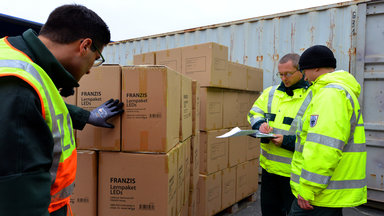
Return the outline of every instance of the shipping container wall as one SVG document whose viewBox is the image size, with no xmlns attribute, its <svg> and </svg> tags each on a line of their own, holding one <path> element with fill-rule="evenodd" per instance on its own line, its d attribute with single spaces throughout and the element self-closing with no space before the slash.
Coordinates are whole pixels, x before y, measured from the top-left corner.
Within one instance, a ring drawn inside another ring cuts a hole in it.
<svg viewBox="0 0 384 216">
<path fill-rule="evenodd" d="M 300 54 L 307 48 L 316 44 L 321 44 L 326 45 L 334 51 L 338 61 L 337 65 L 337 69 L 351 70 L 350 64 L 351 60 L 355 58 L 355 35 L 353 30 L 353 26 L 355 22 L 357 5 L 352 3 L 344 5 L 340 4 L 326 7 L 322 7 L 284 13 L 273 16 L 269 16 L 230 23 L 181 31 L 139 39 L 135 39 L 112 43 L 105 48 L 103 52 L 106 58 L 107 63 L 112 63 L 124 65 L 129 65 L 133 64 L 133 56 L 142 53 L 198 44 L 208 42 L 214 42 L 225 45 L 229 47 L 229 60 L 240 63 L 264 69 L 264 78 L 263 83 L 265 88 L 269 86 L 281 82 L 280 78 L 276 76 L 277 70 L 278 60 L 284 55 L 291 52 L 295 52 Z"/>
<path fill-rule="evenodd" d="M 359 100 L 361 105 L 366 131 L 368 200 L 384 203 L 384 21 L 384 1 L 355 1 L 295 11 L 268 16 L 198 28 L 112 43 L 106 47 L 103 53 L 106 57 L 107 63 L 117 63 L 123 65 L 129 65 L 133 63 L 133 55 L 154 51 L 167 49 L 208 42 L 215 42 L 229 47 L 229 60 L 240 63 L 264 69 L 264 88 L 281 82 L 280 78 L 276 76 L 278 61 L 283 55 L 292 52 L 301 53 L 307 48 L 316 44 L 326 45 L 334 51 L 337 62 L 337 68 L 349 71 L 355 76 L 361 85 L 361 94 Z"/>
<path fill-rule="evenodd" d="M 384 1 L 377 1 L 365 4 L 360 4 L 358 9 L 357 38 L 356 77 L 362 86 L 362 92 L 359 99 L 361 104 L 366 134 L 367 156 L 367 171 L 368 193 L 368 199 L 375 201 L 384 202 L 384 21 Z"/>
</svg>

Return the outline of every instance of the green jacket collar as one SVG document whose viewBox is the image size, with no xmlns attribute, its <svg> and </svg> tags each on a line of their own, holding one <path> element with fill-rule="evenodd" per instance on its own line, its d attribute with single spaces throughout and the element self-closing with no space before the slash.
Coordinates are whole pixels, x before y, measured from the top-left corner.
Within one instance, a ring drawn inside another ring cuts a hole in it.
<svg viewBox="0 0 384 216">
<path fill-rule="evenodd" d="M 49 76 L 55 84 L 58 89 L 63 88 L 72 88 L 80 86 L 74 78 L 58 61 L 48 49 L 40 40 L 35 32 L 31 28 L 22 34 L 22 39 L 24 40 L 33 56 L 31 56 L 33 61 L 41 67 Z"/>
</svg>

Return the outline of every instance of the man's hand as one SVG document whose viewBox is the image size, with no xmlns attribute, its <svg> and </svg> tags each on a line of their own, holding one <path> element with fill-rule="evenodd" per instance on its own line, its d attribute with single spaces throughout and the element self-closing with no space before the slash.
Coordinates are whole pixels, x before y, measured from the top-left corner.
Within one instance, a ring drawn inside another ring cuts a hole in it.
<svg viewBox="0 0 384 216">
<path fill-rule="evenodd" d="M 313 208 L 312 204 L 311 206 L 309 202 L 310 201 L 308 201 L 303 198 L 298 194 L 298 199 L 297 197 L 298 203 L 298 204 L 300 207 L 301 208 L 305 210 L 312 210 Z"/>
<path fill-rule="evenodd" d="M 267 134 L 273 131 L 273 128 L 269 126 L 270 125 L 266 122 L 265 122 L 261 124 L 259 128 L 259 131 L 263 133 L 267 133 Z"/>
<path fill-rule="evenodd" d="M 102 127 L 110 128 L 114 128 L 114 125 L 111 124 L 106 121 L 111 118 L 124 112 L 123 107 L 123 103 L 119 103 L 119 100 L 109 99 L 111 100 L 109 100 L 90 112 L 90 117 L 89 115 L 88 123 L 89 123 L 95 126 Z"/>
<path fill-rule="evenodd" d="M 277 137 L 275 138 L 271 138 L 271 142 L 273 142 L 276 146 L 280 147 L 282 145 L 283 139 L 283 135 L 279 134 L 275 134 L 273 135 Z"/>
</svg>

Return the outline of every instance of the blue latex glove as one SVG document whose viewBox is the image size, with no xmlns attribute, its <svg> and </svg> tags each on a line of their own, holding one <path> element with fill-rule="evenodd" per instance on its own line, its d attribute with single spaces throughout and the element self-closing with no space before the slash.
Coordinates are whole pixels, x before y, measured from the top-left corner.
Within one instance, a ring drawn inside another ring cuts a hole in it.
<svg viewBox="0 0 384 216">
<path fill-rule="evenodd" d="M 109 99 L 111 100 L 109 100 L 90 112 L 90 117 L 89 115 L 88 123 L 89 123 L 95 126 L 102 127 L 110 128 L 114 128 L 114 125 L 111 124 L 106 121 L 111 118 L 124 112 L 123 107 L 123 103 L 119 103 L 119 100 Z"/>
</svg>

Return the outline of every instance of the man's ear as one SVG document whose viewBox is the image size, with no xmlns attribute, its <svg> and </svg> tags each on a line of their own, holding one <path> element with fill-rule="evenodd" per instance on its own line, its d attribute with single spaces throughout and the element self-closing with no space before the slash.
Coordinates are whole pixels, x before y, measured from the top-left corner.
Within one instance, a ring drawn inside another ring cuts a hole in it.
<svg viewBox="0 0 384 216">
<path fill-rule="evenodd" d="M 79 46 L 79 50 L 81 54 L 82 55 L 86 55 L 87 53 L 91 48 L 92 43 L 92 39 L 88 38 L 86 38 L 79 41 L 80 42 Z"/>
</svg>

